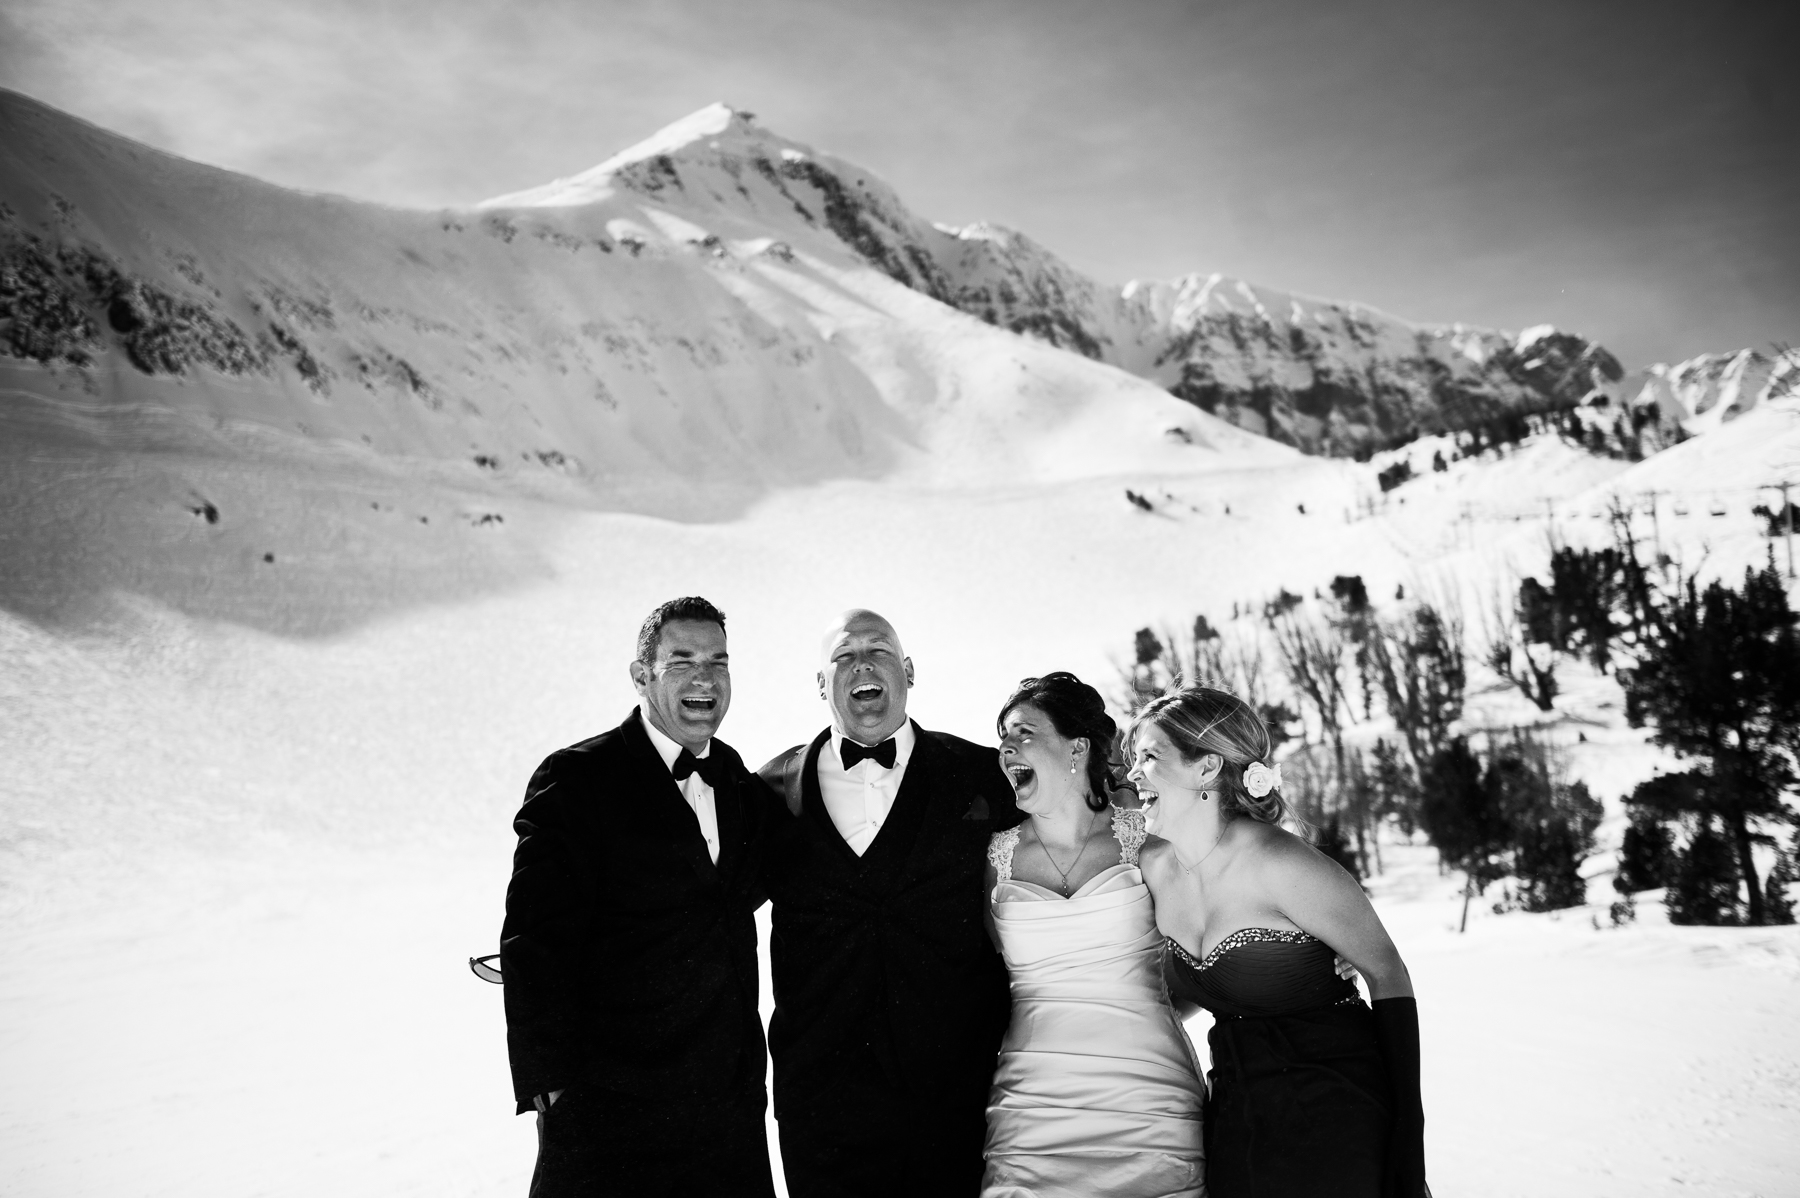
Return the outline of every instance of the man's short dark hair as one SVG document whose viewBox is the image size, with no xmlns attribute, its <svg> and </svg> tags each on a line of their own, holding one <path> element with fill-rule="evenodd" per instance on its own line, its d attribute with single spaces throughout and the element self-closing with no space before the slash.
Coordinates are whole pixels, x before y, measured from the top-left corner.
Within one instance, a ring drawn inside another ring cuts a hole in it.
<svg viewBox="0 0 1800 1198">
<path fill-rule="evenodd" d="M 661 632 L 665 625 L 673 621 L 690 620 L 716 623 L 724 630 L 726 617 L 723 612 L 701 596 L 687 596 L 666 601 L 651 612 L 640 627 L 637 643 L 637 660 L 648 667 L 653 665 Z"/>
</svg>

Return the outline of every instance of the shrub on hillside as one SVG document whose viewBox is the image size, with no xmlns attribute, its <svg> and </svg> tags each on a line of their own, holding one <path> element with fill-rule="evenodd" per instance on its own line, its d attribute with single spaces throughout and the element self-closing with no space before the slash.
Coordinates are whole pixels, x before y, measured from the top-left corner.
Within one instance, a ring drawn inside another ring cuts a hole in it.
<svg viewBox="0 0 1800 1198">
<path fill-rule="evenodd" d="M 1674 876 L 1665 900 L 1671 924 L 1719 926 L 1743 923 L 1743 906 L 1739 897 L 1739 874 L 1732 848 L 1716 830 L 1711 816 L 1699 820 L 1687 846 L 1677 856 Z"/>
<path fill-rule="evenodd" d="M 1460 927 L 1465 931 L 1469 903 L 1483 888 L 1506 875 L 1505 852 L 1511 836 L 1503 812 L 1484 782 L 1481 762 L 1464 737 L 1455 737 L 1431 757 L 1421 775 L 1420 823 L 1445 863 L 1465 873 L 1464 901 Z"/>
<path fill-rule="evenodd" d="M 1633 805 L 1630 814 L 1630 822 L 1623 834 L 1618 869 L 1613 882 L 1614 888 L 1622 894 L 1628 895 L 1641 891 L 1665 888 L 1672 879 L 1676 862 L 1674 839 L 1669 827 L 1650 811 Z"/>
<path fill-rule="evenodd" d="M 1579 868 L 1594 849 L 1594 831 L 1601 817 L 1601 805 L 1591 797 L 1585 785 L 1578 782 L 1551 788 L 1546 806 L 1519 822 L 1515 836 L 1514 874 L 1517 880 L 1516 900 L 1525 911 L 1542 912 L 1583 905 L 1587 901 L 1585 882 Z"/>
</svg>

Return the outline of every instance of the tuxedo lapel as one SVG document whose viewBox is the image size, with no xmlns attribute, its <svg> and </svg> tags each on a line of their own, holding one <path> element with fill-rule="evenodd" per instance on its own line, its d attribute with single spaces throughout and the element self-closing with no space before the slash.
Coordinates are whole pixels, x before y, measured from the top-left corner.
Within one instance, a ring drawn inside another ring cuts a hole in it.
<svg viewBox="0 0 1800 1198">
<path fill-rule="evenodd" d="M 738 856 L 743 840 L 743 794 L 739 779 L 735 775 L 714 788 L 715 815 L 721 850 L 716 872 L 729 876 L 738 868 Z M 713 752 L 719 752 L 719 747 L 715 741 Z"/>
<path fill-rule="evenodd" d="M 713 863 L 696 815 L 643 727 L 641 710 L 635 710 L 623 726 L 623 732 L 641 774 L 647 783 L 644 814 L 650 818 L 652 827 L 666 829 L 677 853 L 687 860 L 703 883 L 720 882 L 719 870 Z M 724 804 L 715 788 L 715 811 Z M 725 839 L 721 825 L 721 843 Z"/>
<path fill-rule="evenodd" d="M 818 735 L 806 751 L 802 771 L 802 818 L 814 819 L 824 838 L 833 845 L 843 861 L 854 868 L 860 867 L 862 860 L 850 847 L 837 828 L 825 806 L 818 777 L 818 763 L 821 752 L 830 742 L 831 729 L 827 728 Z"/>
<path fill-rule="evenodd" d="M 952 785 L 950 762 L 933 736 L 914 722 L 915 746 L 895 805 L 915 798 L 923 807 L 919 828 L 908 855 L 904 871 L 906 878 L 913 877 L 934 846 L 947 830 L 957 825 L 969 803 L 969 796 Z"/>
</svg>

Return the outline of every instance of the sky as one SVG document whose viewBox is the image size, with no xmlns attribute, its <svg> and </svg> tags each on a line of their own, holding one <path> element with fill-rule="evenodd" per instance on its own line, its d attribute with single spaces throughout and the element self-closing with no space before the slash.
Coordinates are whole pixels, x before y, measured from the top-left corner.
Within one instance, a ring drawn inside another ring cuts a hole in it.
<svg viewBox="0 0 1800 1198">
<path fill-rule="evenodd" d="M 765 127 L 852 161 L 887 179 L 920 216 L 953 224 L 985 219 L 1021 230 L 1105 283 L 1216 271 L 1303 294 L 1368 303 L 1409 319 L 1517 328 L 1548 322 L 1601 341 L 1631 367 L 1800 338 L 1800 5 L 1787 0 L 1490 0 L 883 0 L 193 0 L 0 0 L 0 84 L 172 153 L 287 185 L 407 206 L 462 205 L 578 172 L 715 99 L 754 112 Z"/>
</svg>

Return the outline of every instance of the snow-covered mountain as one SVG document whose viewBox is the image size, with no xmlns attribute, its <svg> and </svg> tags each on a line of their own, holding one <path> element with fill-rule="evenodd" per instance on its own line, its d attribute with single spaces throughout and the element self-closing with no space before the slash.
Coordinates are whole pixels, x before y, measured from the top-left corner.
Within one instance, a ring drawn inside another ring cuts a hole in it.
<svg viewBox="0 0 1800 1198">
<path fill-rule="evenodd" d="M 141 402 L 389 455 L 446 460 L 505 475 L 573 476 L 601 495 L 668 485 L 746 490 L 829 477 L 896 474 L 1054 477 L 1275 450 L 1130 375 L 991 328 L 895 283 L 912 260 L 879 261 L 871 226 L 913 219 L 875 180 L 791 145 L 716 105 L 583 175 L 469 211 L 406 211 L 288 190 L 158 153 L 14 94 L 0 97 L 1 365 L 103 406 Z"/>
<path fill-rule="evenodd" d="M 1620 364 L 1600 346 L 1545 326 L 1514 333 L 1460 326 L 1422 326 L 1361 306 L 1290 295 L 1215 274 L 1105 288 L 1021 233 L 982 223 L 960 228 L 929 224 L 910 213 L 891 189 L 859 168 L 764 133 L 746 116 L 715 105 L 577 177 L 491 200 L 488 207 L 574 207 L 629 191 L 716 217 L 751 212 L 792 238 L 823 227 L 888 276 L 987 322 L 1125 369 L 1241 426 L 1311 452 L 1358 454 L 1418 435 L 1477 424 L 1508 412 L 1566 408 L 1620 378 Z"/>
<path fill-rule="evenodd" d="M 290 191 L 152 151 L 12 93 L 0 98 L 0 230 L 5 353 L 114 403 L 132 396 L 396 454 L 481 462 L 487 469 L 572 474 L 606 491 L 655 484 L 671 475 L 754 488 L 810 478 L 886 474 L 909 464 L 940 476 L 962 468 L 1085 473 L 1205 448 L 1254 452 L 1225 422 L 1316 452 L 1351 453 L 1513 410 L 1567 406 L 1619 371 L 1606 352 L 1570 334 L 1417 327 L 1362 307 L 1304 299 L 1213 276 L 1105 289 L 1023 236 L 988 226 L 946 229 L 919 219 L 874 175 L 761 129 L 750 115 L 713 104 L 586 172 L 464 211 L 412 212 Z M 995 336 L 945 306 L 1026 338 Z"/>
</svg>

